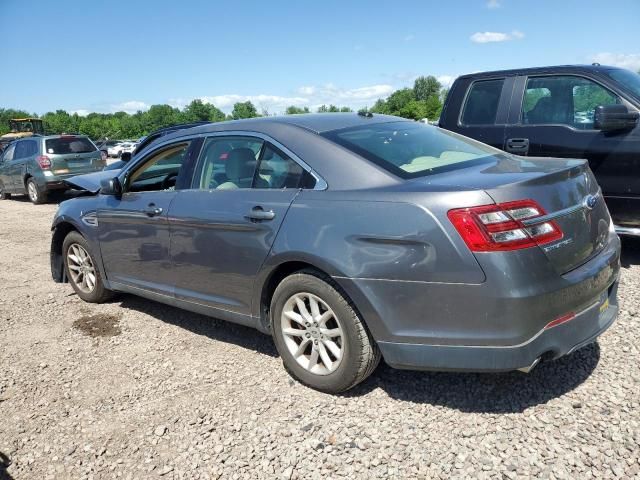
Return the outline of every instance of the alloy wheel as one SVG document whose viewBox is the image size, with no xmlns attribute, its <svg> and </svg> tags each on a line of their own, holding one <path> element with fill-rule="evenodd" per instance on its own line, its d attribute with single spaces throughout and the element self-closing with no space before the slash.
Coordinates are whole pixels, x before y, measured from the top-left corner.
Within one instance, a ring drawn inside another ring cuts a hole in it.
<svg viewBox="0 0 640 480">
<path fill-rule="evenodd" d="M 84 293 L 91 293 L 94 289 L 96 285 L 96 272 L 91 257 L 84 247 L 77 243 L 72 243 L 67 250 L 67 262 L 69 273 L 74 284 Z"/>
<path fill-rule="evenodd" d="M 34 182 L 30 181 L 27 185 L 28 194 L 32 202 L 37 202 L 38 200 L 38 193 L 37 188 Z"/>
<path fill-rule="evenodd" d="M 338 318 L 328 304 L 319 297 L 310 293 L 302 292 L 293 295 L 287 300 L 282 311 L 281 320 L 281 329 L 286 347 L 298 364 L 308 371 L 318 375 L 327 375 L 335 371 L 340 364 L 344 355 L 344 331 Z"/>
</svg>

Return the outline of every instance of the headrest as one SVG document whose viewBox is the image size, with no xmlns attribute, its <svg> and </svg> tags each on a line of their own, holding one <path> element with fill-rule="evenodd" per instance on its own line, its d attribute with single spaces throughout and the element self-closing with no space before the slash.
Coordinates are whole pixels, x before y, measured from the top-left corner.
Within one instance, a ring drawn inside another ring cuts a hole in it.
<svg viewBox="0 0 640 480">
<path fill-rule="evenodd" d="M 253 177 L 256 165 L 256 161 L 254 151 L 248 148 L 237 148 L 230 151 L 225 163 L 225 172 L 228 179 L 233 181 Z"/>
</svg>

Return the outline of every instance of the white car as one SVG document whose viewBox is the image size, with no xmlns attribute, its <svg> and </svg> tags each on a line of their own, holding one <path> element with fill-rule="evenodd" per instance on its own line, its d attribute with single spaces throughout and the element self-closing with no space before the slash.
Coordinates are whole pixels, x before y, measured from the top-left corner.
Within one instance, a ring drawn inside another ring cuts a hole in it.
<svg viewBox="0 0 640 480">
<path fill-rule="evenodd" d="M 120 142 L 116 144 L 108 147 L 107 152 L 109 157 L 118 157 L 121 155 L 122 151 L 122 146 L 127 142 Z"/>
<path fill-rule="evenodd" d="M 133 153 L 138 143 L 134 142 L 125 142 L 120 145 L 121 151 L 120 150 L 120 155 L 125 152 Z"/>
</svg>

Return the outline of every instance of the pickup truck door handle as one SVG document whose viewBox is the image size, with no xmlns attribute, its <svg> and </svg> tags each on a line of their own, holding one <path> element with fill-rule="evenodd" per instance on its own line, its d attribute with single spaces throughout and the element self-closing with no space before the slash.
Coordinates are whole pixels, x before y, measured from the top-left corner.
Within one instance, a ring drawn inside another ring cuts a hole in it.
<svg viewBox="0 0 640 480">
<path fill-rule="evenodd" d="M 506 140 L 506 151 L 512 153 L 520 155 L 527 155 L 529 150 L 529 138 L 511 138 Z"/>
<path fill-rule="evenodd" d="M 254 206 L 250 211 L 245 217 L 253 221 L 266 221 L 271 220 L 275 218 L 275 213 L 271 210 L 265 210 L 260 206 Z"/>
<path fill-rule="evenodd" d="M 162 214 L 163 210 L 162 208 L 158 207 L 153 203 L 150 203 L 143 211 L 147 216 L 152 217 Z"/>
</svg>

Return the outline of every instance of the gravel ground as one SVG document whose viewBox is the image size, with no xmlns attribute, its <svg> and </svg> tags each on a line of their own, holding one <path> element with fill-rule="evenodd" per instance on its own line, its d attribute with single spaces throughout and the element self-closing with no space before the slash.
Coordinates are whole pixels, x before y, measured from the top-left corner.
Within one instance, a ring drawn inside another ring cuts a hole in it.
<svg viewBox="0 0 640 480">
<path fill-rule="evenodd" d="M 49 271 L 49 227 L 56 205 L 34 206 L 24 200 L 0 201 L 0 478 L 30 479 L 67 478 L 444 478 L 458 477 L 487 478 L 640 478 L 640 304 L 640 242 L 625 242 L 620 297 L 622 314 L 600 341 L 563 359 L 538 366 L 532 373 L 484 374 L 427 373 L 396 371 L 382 365 L 367 382 L 343 396 L 328 396 L 300 386 L 285 373 L 270 338 L 254 331 L 130 296 L 122 296 L 107 305 L 90 305 L 80 301 L 69 286 L 52 283 Z"/>
</svg>

